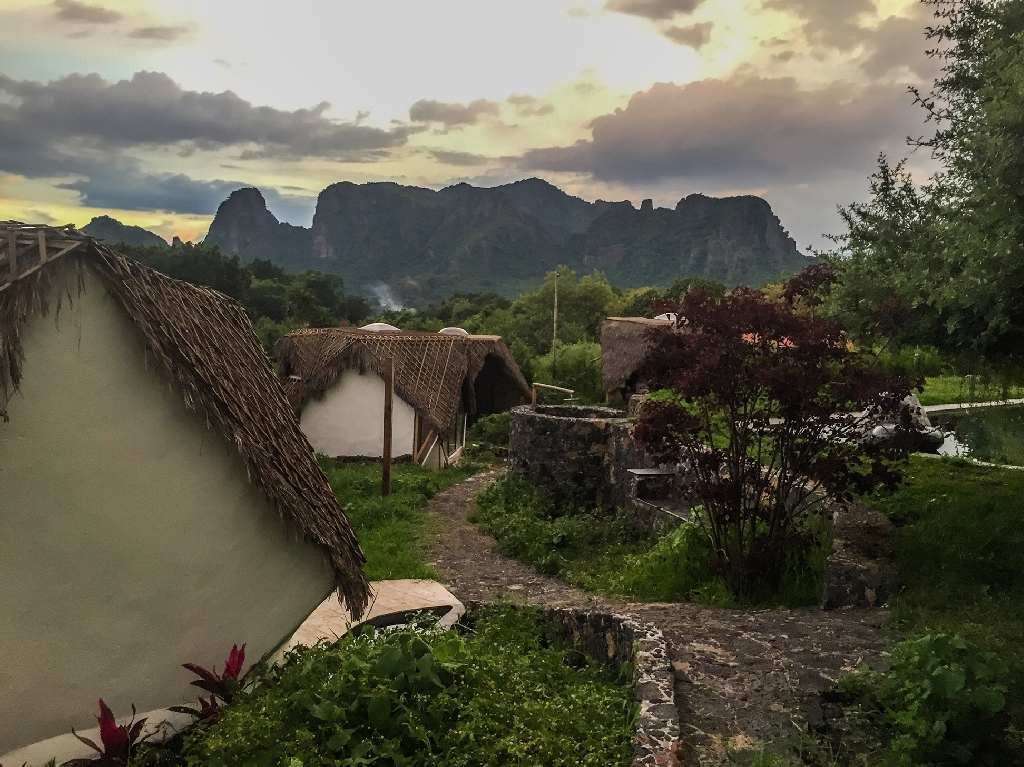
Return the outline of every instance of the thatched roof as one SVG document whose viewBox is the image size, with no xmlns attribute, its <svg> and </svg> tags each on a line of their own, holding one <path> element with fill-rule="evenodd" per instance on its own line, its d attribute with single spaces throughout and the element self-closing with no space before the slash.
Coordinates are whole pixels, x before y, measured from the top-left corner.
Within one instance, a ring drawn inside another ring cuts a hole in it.
<svg viewBox="0 0 1024 767">
<path fill-rule="evenodd" d="M 393 361 L 396 393 L 436 430 L 443 432 L 451 425 L 461 402 L 470 413 L 503 409 L 529 401 L 530 389 L 506 346 L 498 336 L 467 336 L 422 332 L 381 332 L 350 328 L 300 329 L 280 339 L 275 349 L 286 391 L 297 413 L 310 399 L 322 396 L 347 370 L 372 371 L 383 376 L 389 362 Z M 488 366 L 493 372 L 487 403 L 479 402 L 482 373 Z"/>
<path fill-rule="evenodd" d="M 637 383 L 636 376 L 651 347 L 653 333 L 671 331 L 672 323 L 668 320 L 661 320 L 638 317 L 609 317 L 603 322 L 601 330 L 602 368 L 604 389 L 606 393 L 621 391 L 631 394 Z"/>
<path fill-rule="evenodd" d="M 5 406 L 20 384 L 23 355 L 22 330 L 31 317 L 48 314 L 55 271 L 64 268 L 91 269 L 100 279 L 141 334 L 155 368 L 179 390 L 185 402 L 238 451 L 252 480 L 273 504 L 279 513 L 328 554 L 339 590 L 353 614 L 362 614 L 368 599 L 368 585 L 361 569 L 364 559 L 351 526 L 296 421 L 284 392 L 242 308 L 233 300 L 213 290 L 178 281 L 128 259 L 71 227 L 55 228 L 0 221 L 0 416 L 6 417 Z"/>
</svg>

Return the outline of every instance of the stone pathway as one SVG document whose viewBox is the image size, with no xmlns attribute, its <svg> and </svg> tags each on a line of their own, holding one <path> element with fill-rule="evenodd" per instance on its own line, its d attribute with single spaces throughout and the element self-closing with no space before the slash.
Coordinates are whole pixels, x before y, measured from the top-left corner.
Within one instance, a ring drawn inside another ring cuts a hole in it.
<svg viewBox="0 0 1024 767">
<path fill-rule="evenodd" d="M 656 623 L 668 641 L 676 674 L 676 695 L 685 757 L 690 764 L 713 765 L 725 763 L 727 752 L 796 737 L 817 709 L 817 694 L 845 671 L 853 670 L 862 661 L 876 659 L 887 641 L 881 628 L 886 616 L 883 610 L 725 610 L 684 603 L 648 604 L 622 602 L 589 595 L 499 553 L 495 542 L 469 522 L 477 494 L 503 473 L 493 469 L 435 496 L 427 509 L 438 524 L 427 555 L 439 574 L 439 578 L 459 599 L 486 601 L 501 599 L 547 606 L 601 608 Z"/>
</svg>

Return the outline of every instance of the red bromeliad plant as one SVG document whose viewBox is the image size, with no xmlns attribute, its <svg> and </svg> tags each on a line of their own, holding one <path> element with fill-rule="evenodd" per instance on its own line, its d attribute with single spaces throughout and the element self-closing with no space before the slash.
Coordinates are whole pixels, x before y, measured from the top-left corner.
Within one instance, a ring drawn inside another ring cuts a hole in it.
<svg viewBox="0 0 1024 767">
<path fill-rule="evenodd" d="M 692 493 L 705 510 L 701 519 L 715 552 L 714 566 L 737 596 L 749 597 L 777 586 L 789 557 L 806 549 L 830 499 L 848 499 L 852 493 L 883 485 L 894 486 L 900 479 L 893 462 L 901 452 L 891 444 L 868 444 L 862 438 L 872 406 L 890 409 L 910 391 L 909 383 L 890 376 L 853 348 L 837 324 L 796 310 L 791 301 L 773 301 L 760 291 L 743 288 L 720 297 L 704 291 L 689 292 L 678 305 L 675 332 L 655 334 L 643 374 L 655 392 L 641 408 L 636 437 L 654 456 L 686 466 Z"/>
<path fill-rule="evenodd" d="M 79 767 L 101 765 L 127 765 L 135 748 L 147 739 L 141 736 L 146 719 L 135 720 L 136 710 L 132 706 L 132 720 L 126 725 L 118 725 L 111 710 L 101 698 L 98 703 L 100 713 L 97 719 L 100 732 L 100 744 L 71 730 L 76 738 L 97 752 L 98 757 L 94 759 L 76 759 L 64 763 L 63 767 Z"/>
<path fill-rule="evenodd" d="M 218 717 L 222 706 L 231 703 L 241 683 L 240 676 L 245 660 L 245 643 L 239 648 L 237 644 L 232 646 L 222 672 L 218 674 L 215 667 L 211 670 L 193 663 L 187 663 L 182 666 L 200 677 L 190 683 L 211 694 L 207 700 L 200 696 L 198 700 L 199 708 L 180 706 L 171 707 L 170 710 L 191 715 L 203 721 L 213 721 Z"/>
</svg>

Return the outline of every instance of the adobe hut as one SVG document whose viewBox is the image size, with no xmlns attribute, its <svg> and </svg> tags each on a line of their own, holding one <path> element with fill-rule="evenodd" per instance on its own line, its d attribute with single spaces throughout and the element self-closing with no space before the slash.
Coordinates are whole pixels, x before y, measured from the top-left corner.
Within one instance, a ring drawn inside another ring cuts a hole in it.
<svg viewBox="0 0 1024 767">
<path fill-rule="evenodd" d="M 247 642 L 252 661 L 275 649 L 333 589 L 360 615 L 369 597 L 356 538 L 292 413 L 284 393 L 240 305 L 217 292 L 178 281 L 133 262 L 74 229 L 0 222 L 0 654 L 4 659 L 0 717 L 0 753 L 77 729 L 92 728 L 95 700 L 101 696 L 119 713 L 156 709 L 196 698 L 181 662 L 218 663 L 233 642 Z"/>
<path fill-rule="evenodd" d="M 643 389 L 643 383 L 639 377 L 639 370 L 651 348 L 652 333 L 669 332 L 673 323 L 667 319 L 652 319 L 640 317 L 608 317 L 602 325 L 601 336 L 603 385 L 607 401 L 613 403 L 628 402 L 630 397 Z"/>
<path fill-rule="evenodd" d="M 469 335 L 450 328 L 441 333 L 405 332 L 389 326 L 368 326 L 364 328 L 332 328 L 299 330 L 280 339 L 275 350 L 285 388 L 306 435 L 317 451 L 331 457 L 381 457 L 383 448 L 384 375 L 394 366 L 394 394 L 392 418 L 392 450 L 395 457 L 407 456 L 419 464 L 438 468 L 458 461 L 464 444 L 467 427 L 480 415 L 502 412 L 530 400 L 530 389 L 509 351 L 499 336 Z"/>
</svg>

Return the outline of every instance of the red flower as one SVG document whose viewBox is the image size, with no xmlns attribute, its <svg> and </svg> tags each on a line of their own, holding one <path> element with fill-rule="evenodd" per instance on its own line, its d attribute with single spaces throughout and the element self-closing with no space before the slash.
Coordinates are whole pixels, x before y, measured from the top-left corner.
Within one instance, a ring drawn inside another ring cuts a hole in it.
<svg viewBox="0 0 1024 767">
<path fill-rule="evenodd" d="M 222 679 L 237 679 L 242 669 L 245 659 L 245 646 L 244 642 L 241 648 L 234 644 L 225 663 L 224 670 L 222 674 Z"/>
<path fill-rule="evenodd" d="M 100 715 L 97 719 L 99 724 L 101 741 L 107 753 L 116 753 L 127 748 L 129 741 L 128 729 L 123 726 L 118 726 L 111 710 L 101 698 L 98 702 Z"/>
</svg>

